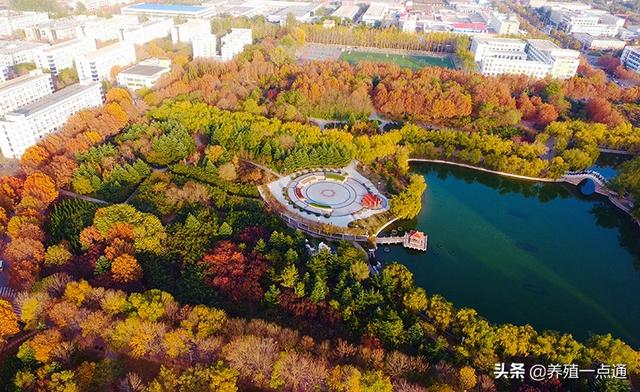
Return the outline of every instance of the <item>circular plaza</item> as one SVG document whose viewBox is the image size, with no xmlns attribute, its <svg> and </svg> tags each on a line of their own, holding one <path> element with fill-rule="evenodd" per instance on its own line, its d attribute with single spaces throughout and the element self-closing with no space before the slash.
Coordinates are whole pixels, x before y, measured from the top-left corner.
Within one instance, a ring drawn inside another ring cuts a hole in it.
<svg viewBox="0 0 640 392">
<path fill-rule="evenodd" d="M 372 210 L 379 210 L 386 207 L 387 201 L 376 189 L 370 181 L 361 176 L 355 176 L 344 170 L 314 170 L 309 172 L 297 173 L 291 176 L 284 189 L 284 193 L 291 204 L 301 211 L 312 215 L 336 218 L 340 217 L 353 216 L 365 209 Z"/>
</svg>

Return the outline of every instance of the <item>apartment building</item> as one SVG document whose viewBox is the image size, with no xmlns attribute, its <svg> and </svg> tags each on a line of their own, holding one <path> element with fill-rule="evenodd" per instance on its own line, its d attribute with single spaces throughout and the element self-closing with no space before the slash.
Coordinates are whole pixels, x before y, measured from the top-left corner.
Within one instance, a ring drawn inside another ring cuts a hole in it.
<svg viewBox="0 0 640 392">
<path fill-rule="evenodd" d="M 158 38 L 164 38 L 169 36 L 174 25 L 173 19 L 163 19 L 159 20 L 151 20 L 134 26 L 130 26 L 126 28 L 122 28 L 120 31 L 120 40 L 132 42 L 137 45 L 142 45 Z"/>
<path fill-rule="evenodd" d="M 519 34 L 520 23 L 517 17 L 513 14 L 509 15 L 493 12 L 489 18 L 488 23 L 489 27 L 497 34 L 502 35 L 514 35 Z"/>
<path fill-rule="evenodd" d="M 171 27 L 171 36 L 173 44 L 182 43 L 191 43 L 192 39 L 197 36 L 206 35 L 211 33 L 211 24 L 210 20 L 204 19 L 190 19 L 185 23 Z"/>
<path fill-rule="evenodd" d="M 549 76 L 560 79 L 567 79 L 575 75 L 579 62 L 579 52 L 574 50 L 562 49 L 549 40 L 534 40 L 477 38 L 472 39 L 471 50 L 478 65 L 479 72 L 485 75 L 494 76 L 502 74 L 522 74 L 537 78 Z"/>
<path fill-rule="evenodd" d="M 0 41 L 0 66 L 8 67 L 24 63 L 34 63 L 36 58 L 43 49 L 49 46 L 49 44 L 25 41 Z"/>
<path fill-rule="evenodd" d="M 0 10 L 0 36 L 6 37 L 11 36 L 24 29 L 49 20 L 48 14 L 41 12 L 21 12 L 9 10 Z"/>
<path fill-rule="evenodd" d="M 76 38 L 71 40 L 56 44 L 45 48 L 41 51 L 36 59 L 36 64 L 38 67 L 48 71 L 55 75 L 59 74 L 61 70 L 72 67 L 74 57 L 83 55 L 97 49 L 94 40 Z"/>
<path fill-rule="evenodd" d="M 0 116 L 12 111 L 20 107 L 35 101 L 52 93 L 53 91 L 52 79 L 50 74 L 44 74 L 39 70 L 34 70 L 29 74 L 19 77 L 13 79 L 0 84 Z"/>
<path fill-rule="evenodd" d="M 44 136 L 59 129 L 67 120 L 72 115 L 84 109 L 96 107 L 103 103 L 103 94 L 100 82 L 87 85 L 76 84 L 63 89 L 7 113 L 0 120 L 0 149 L 5 157 L 12 158 L 19 158 L 27 148 L 35 144 Z"/>
<path fill-rule="evenodd" d="M 136 62 L 136 56 L 134 44 L 126 41 L 115 43 L 77 57 L 74 60 L 80 83 L 85 84 L 99 81 L 112 80 L 111 71 L 115 66 L 123 67 Z"/>
<path fill-rule="evenodd" d="M 227 61 L 232 59 L 236 55 L 242 52 L 245 46 L 252 44 L 252 29 L 232 28 L 231 32 L 221 37 L 220 53 L 222 61 Z"/>
<path fill-rule="evenodd" d="M 141 88 L 149 88 L 153 87 L 160 77 L 170 71 L 170 60 L 150 59 L 139 62 L 139 63 L 120 72 L 117 76 L 117 84 L 132 90 L 137 90 Z"/>
<path fill-rule="evenodd" d="M 620 61 L 627 69 L 632 70 L 640 74 L 640 46 L 627 46 L 622 53 Z"/>
<path fill-rule="evenodd" d="M 208 33 L 210 34 L 204 34 L 192 37 L 191 44 L 192 42 L 192 54 L 194 59 L 200 58 L 209 59 L 215 59 L 218 57 L 217 52 L 217 39 L 214 34 Z"/>
</svg>

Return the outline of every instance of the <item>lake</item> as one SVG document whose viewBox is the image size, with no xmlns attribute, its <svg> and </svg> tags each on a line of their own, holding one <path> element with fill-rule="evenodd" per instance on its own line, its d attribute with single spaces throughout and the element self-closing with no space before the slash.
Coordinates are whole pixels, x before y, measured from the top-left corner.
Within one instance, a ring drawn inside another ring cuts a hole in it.
<svg viewBox="0 0 640 392">
<path fill-rule="evenodd" d="M 447 165 L 446 164 L 415 164 L 411 170 L 424 176 L 429 187 L 423 196 L 421 213 L 414 221 L 397 223 L 391 229 L 399 227 L 404 230 L 415 228 L 427 232 L 429 249 L 426 253 L 406 250 L 398 245 L 378 250 L 377 257 L 383 261 L 398 261 L 407 265 L 413 273 L 416 285 L 426 288 L 428 294 L 441 294 L 457 307 L 472 307 L 489 320 L 498 323 L 530 324 L 539 330 L 552 329 L 573 334 L 578 339 L 586 339 L 590 333 L 611 333 L 640 349 L 640 228 L 624 213 L 599 195 L 583 196 L 577 188 L 567 184 L 546 184 L 509 179 L 488 173 Z"/>
</svg>

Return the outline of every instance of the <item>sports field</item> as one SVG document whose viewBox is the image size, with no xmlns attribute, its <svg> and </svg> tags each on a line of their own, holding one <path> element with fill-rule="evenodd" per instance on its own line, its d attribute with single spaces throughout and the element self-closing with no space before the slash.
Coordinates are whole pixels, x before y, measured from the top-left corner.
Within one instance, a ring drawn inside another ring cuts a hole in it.
<svg viewBox="0 0 640 392">
<path fill-rule="evenodd" d="M 436 66 L 450 68 L 454 68 L 454 65 L 450 57 L 441 57 L 414 55 L 406 55 L 390 54 L 356 51 L 345 51 L 340 54 L 339 59 L 354 64 L 363 61 L 390 63 L 395 63 L 401 67 L 415 69 L 419 69 L 428 66 Z"/>
</svg>

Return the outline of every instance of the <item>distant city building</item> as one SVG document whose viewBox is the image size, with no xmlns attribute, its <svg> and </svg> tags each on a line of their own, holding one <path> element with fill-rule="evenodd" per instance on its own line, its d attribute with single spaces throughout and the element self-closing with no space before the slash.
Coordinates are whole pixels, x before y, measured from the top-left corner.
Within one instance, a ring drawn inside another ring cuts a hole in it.
<svg viewBox="0 0 640 392">
<path fill-rule="evenodd" d="M 96 50 L 95 40 L 76 38 L 71 40 L 56 44 L 45 48 L 41 51 L 36 59 L 36 63 L 38 67 L 57 75 L 63 69 L 72 67 L 74 57 L 83 55 L 92 51 Z"/>
<path fill-rule="evenodd" d="M 209 18 L 215 15 L 216 11 L 213 7 L 207 6 L 186 5 L 176 4 L 141 3 L 121 8 L 121 14 L 126 15 L 142 15 L 150 17 L 161 18 L 167 17 L 171 18 L 175 17 L 194 18 Z"/>
<path fill-rule="evenodd" d="M 191 43 L 193 37 L 209 34 L 211 33 L 211 21 L 207 19 L 190 19 L 185 23 L 180 25 L 176 25 L 171 28 L 171 35 L 172 41 L 175 45 L 180 42 L 185 43 Z"/>
<path fill-rule="evenodd" d="M 129 65 L 136 62 L 136 56 L 134 44 L 127 41 L 123 41 L 109 45 L 75 58 L 75 63 L 80 83 L 84 84 L 88 84 L 93 82 L 111 80 L 111 70 L 117 66 L 121 67 Z"/>
<path fill-rule="evenodd" d="M 149 88 L 153 87 L 160 77 L 170 71 L 170 60 L 148 59 L 139 63 L 120 72 L 117 76 L 117 84 L 132 90 L 136 90 L 142 88 Z"/>
<path fill-rule="evenodd" d="M 627 46 L 622 53 L 620 61 L 627 69 L 640 73 L 640 46 Z"/>
<path fill-rule="evenodd" d="M 503 35 L 514 35 L 519 34 L 519 29 L 520 23 L 517 17 L 513 14 L 509 15 L 498 13 L 492 13 L 489 19 L 489 27 L 494 30 L 496 34 Z"/>
<path fill-rule="evenodd" d="M 35 59 L 43 49 L 49 46 L 49 44 L 25 41 L 0 41 L 0 66 L 8 67 L 23 63 L 35 63 Z"/>
<path fill-rule="evenodd" d="M 377 3 L 373 2 L 375 3 L 371 3 L 361 18 L 361 21 L 366 24 L 372 26 L 380 23 L 383 21 L 388 10 L 388 5 L 384 3 Z"/>
<path fill-rule="evenodd" d="M 34 41 L 43 41 L 54 42 L 72 39 L 77 37 L 77 28 L 82 24 L 82 20 L 76 18 L 71 17 L 67 18 L 47 21 L 24 29 L 26 39 Z"/>
<path fill-rule="evenodd" d="M 87 20 L 85 21 L 76 28 L 76 37 L 91 39 L 102 41 L 121 40 L 121 31 L 139 27 L 140 24 L 136 15 L 114 15 L 109 18 L 99 18 Z"/>
<path fill-rule="evenodd" d="M 617 35 L 620 28 L 624 26 L 625 20 L 601 10 L 590 10 L 578 11 L 561 8 L 551 10 L 549 19 L 555 27 L 570 34 L 575 33 L 586 33 L 595 36 L 608 36 L 612 37 Z"/>
<path fill-rule="evenodd" d="M 120 5 L 132 3 L 134 0 L 72 0 L 68 2 L 71 7 L 78 10 L 78 6 L 81 4 L 89 11 L 95 11 L 104 8 L 112 7 Z"/>
<path fill-rule="evenodd" d="M 338 18 L 342 20 L 347 20 L 353 22 L 357 16 L 360 11 L 360 7 L 356 5 L 342 5 L 334 11 L 330 16 Z"/>
<path fill-rule="evenodd" d="M 582 43 L 584 49 L 593 50 L 618 50 L 622 49 L 626 46 L 626 42 L 620 39 L 614 37 L 604 36 L 603 37 L 590 35 L 585 33 L 577 33 L 573 36 Z"/>
<path fill-rule="evenodd" d="M 49 20 L 48 14 L 41 12 L 21 12 L 9 10 L 0 10 L 0 36 L 5 37 L 11 36 L 24 29 Z"/>
<path fill-rule="evenodd" d="M 161 19 L 159 20 L 152 20 L 130 27 L 121 29 L 120 34 L 120 40 L 132 42 L 137 45 L 142 45 L 159 38 L 164 38 L 170 35 L 171 30 L 174 25 L 173 19 Z"/>
<path fill-rule="evenodd" d="M 4 118 L 0 119 L 0 149 L 5 157 L 12 158 L 19 158 L 27 148 L 35 144 L 44 136 L 59 129 L 67 120 L 72 115 L 84 109 L 96 107 L 103 103 L 103 94 L 100 82 L 87 85 L 78 84 L 67 87 L 5 114 Z"/>
<path fill-rule="evenodd" d="M 322 7 L 321 3 L 290 2 L 289 2 L 288 3 L 292 4 L 265 14 L 266 17 L 269 22 L 274 23 L 282 24 L 286 23 L 288 17 L 291 15 L 299 22 L 308 23 L 312 21 L 318 9 Z"/>
<path fill-rule="evenodd" d="M 549 40 L 528 40 L 497 38 L 474 38 L 472 41 L 471 50 L 474 55 L 474 59 L 478 64 L 479 71 L 485 75 L 494 76 L 502 74 L 522 74 L 537 78 L 549 76 L 560 79 L 568 79 L 575 75 L 579 62 L 579 52 L 574 50 L 562 49 Z"/>
<path fill-rule="evenodd" d="M 40 70 L 35 70 L 31 73 L 0 84 L 0 116 L 12 111 L 24 105 L 28 104 L 52 93 L 53 91 L 51 74 L 43 74 Z"/>
</svg>

